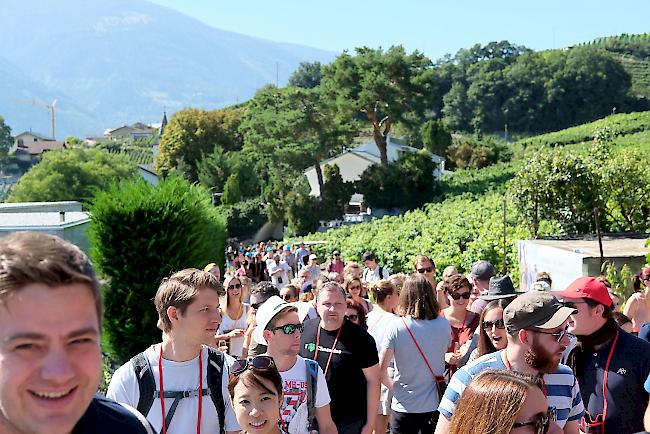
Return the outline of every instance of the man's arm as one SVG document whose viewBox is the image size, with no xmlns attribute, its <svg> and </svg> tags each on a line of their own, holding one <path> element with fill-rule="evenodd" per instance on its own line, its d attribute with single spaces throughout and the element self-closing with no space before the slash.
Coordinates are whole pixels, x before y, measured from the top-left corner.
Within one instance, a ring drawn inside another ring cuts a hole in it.
<svg viewBox="0 0 650 434">
<path fill-rule="evenodd" d="M 360 434 L 371 434 L 374 429 L 374 425 L 380 398 L 380 372 L 379 363 L 367 368 L 363 368 L 363 373 L 366 379 L 367 387 L 367 421 Z"/>
<path fill-rule="evenodd" d="M 319 429 L 319 433 L 324 434 L 338 434 L 336 426 L 331 417 L 330 407 L 329 404 L 324 406 L 315 408 L 315 414 Z"/>
<path fill-rule="evenodd" d="M 441 414 L 440 415 L 437 424 L 436 429 L 434 434 L 448 434 L 449 432 L 450 425 L 450 421 L 445 415 Z"/>
<path fill-rule="evenodd" d="M 563 430 L 564 434 L 578 434 L 580 433 L 579 428 L 579 421 L 577 420 L 573 420 L 571 421 L 567 421 L 567 422 Z"/>
</svg>

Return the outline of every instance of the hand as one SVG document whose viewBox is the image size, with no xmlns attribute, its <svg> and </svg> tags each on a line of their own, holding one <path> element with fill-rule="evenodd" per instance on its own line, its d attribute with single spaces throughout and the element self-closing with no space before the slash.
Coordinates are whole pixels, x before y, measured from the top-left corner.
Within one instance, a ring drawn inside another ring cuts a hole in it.
<svg viewBox="0 0 650 434">
<path fill-rule="evenodd" d="M 372 434 L 374 430 L 374 425 L 373 427 L 374 421 L 374 419 L 372 422 L 368 422 L 362 429 L 360 433 L 361 434 Z"/>
<path fill-rule="evenodd" d="M 461 356 L 460 352 L 456 351 L 457 352 L 451 352 L 445 353 L 445 362 L 451 365 L 457 365 L 462 356 Z"/>
<path fill-rule="evenodd" d="M 232 338 L 242 337 L 244 335 L 245 331 L 242 329 L 235 329 L 226 334 L 227 338 L 231 339 Z"/>
</svg>

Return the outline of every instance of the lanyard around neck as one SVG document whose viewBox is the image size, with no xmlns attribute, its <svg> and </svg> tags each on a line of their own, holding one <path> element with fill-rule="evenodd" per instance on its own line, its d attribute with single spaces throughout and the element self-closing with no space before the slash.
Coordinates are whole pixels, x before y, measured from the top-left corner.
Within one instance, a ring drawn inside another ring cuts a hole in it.
<svg viewBox="0 0 650 434">
<path fill-rule="evenodd" d="M 333 344 L 330 350 L 330 352 L 326 366 L 324 370 L 324 376 L 326 376 L 328 371 L 329 366 L 332 358 L 333 353 L 337 343 L 340 336 L 343 326 L 342 324 L 338 331 Z M 316 346 L 314 359 L 312 360 L 317 361 L 319 345 L 321 328 L 319 324 L 317 333 Z"/>
<path fill-rule="evenodd" d="M 158 367 L 159 369 L 160 393 L 162 420 L 162 434 L 167 434 L 166 417 L 164 397 L 163 369 L 162 362 L 162 345 L 161 343 Z M 199 372 L 198 401 L 197 430 L 197 434 L 200 434 L 201 430 L 202 404 L 202 357 L 203 349 L 201 348 L 199 355 Z"/>
<path fill-rule="evenodd" d="M 603 385 L 603 401 L 604 399 L 603 408 L 603 422 L 604 424 L 607 412 L 607 400 L 606 398 L 607 392 L 606 388 L 610 363 L 620 332 L 620 329 L 616 334 L 606 362 L 604 374 Z"/>
</svg>

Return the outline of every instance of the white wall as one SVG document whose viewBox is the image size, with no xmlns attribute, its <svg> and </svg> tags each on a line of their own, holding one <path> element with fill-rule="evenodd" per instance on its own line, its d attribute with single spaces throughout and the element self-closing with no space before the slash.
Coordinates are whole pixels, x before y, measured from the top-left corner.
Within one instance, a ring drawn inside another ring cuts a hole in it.
<svg viewBox="0 0 650 434">
<path fill-rule="evenodd" d="M 571 252 L 561 249 L 539 244 L 528 240 L 518 241 L 519 271 L 520 269 L 520 288 L 524 290 L 529 290 L 534 282 L 535 275 L 541 271 L 545 271 L 549 273 L 553 281 L 552 290 L 563 290 L 574 280 L 584 275 L 583 266 L 583 255 L 579 253 Z"/>
</svg>

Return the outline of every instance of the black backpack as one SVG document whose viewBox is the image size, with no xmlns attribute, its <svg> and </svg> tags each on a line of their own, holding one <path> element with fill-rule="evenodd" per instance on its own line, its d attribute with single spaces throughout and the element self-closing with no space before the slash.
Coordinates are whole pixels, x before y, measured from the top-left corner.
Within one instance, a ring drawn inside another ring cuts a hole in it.
<svg viewBox="0 0 650 434">
<path fill-rule="evenodd" d="M 304 359 L 306 367 L 307 375 L 307 395 L 308 417 L 308 425 L 310 431 L 314 429 L 314 423 L 315 413 L 314 409 L 315 405 L 315 400 L 318 376 L 318 369 L 319 365 L 316 361 L 309 359 Z"/>
<path fill-rule="evenodd" d="M 223 371 L 225 364 L 225 358 L 223 354 L 215 349 L 208 347 L 207 381 L 208 389 L 201 389 L 202 396 L 209 395 L 217 411 L 218 418 L 220 429 L 220 434 L 225 434 L 225 404 L 222 392 L 222 383 Z M 160 390 L 156 390 L 155 380 L 153 374 L 149 361 L 144 352 L 142 352 L 133 357 L 130 362 L 133 366 L 139 386 L 139 400 L 137 405 L 137 409 L 142 415 L 147 416 L 153 404 L 154 400 L 160 398 Z M 191 397 L 198 396 L 198 391 L 195 390 L 191 391 L 164 391 L 164 398 L 175 398 L 165 418 L 165 425 L 169 427 L 174 414 L 181 399 Z"/>
</svg>

